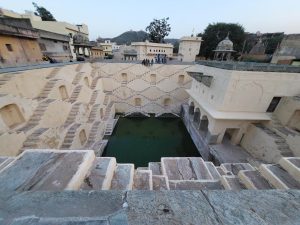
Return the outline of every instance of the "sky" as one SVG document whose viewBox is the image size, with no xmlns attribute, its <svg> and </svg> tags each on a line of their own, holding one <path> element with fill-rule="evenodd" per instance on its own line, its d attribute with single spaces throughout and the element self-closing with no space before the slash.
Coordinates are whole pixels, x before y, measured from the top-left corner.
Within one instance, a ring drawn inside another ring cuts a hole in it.
<svg viewBox="0 0 300 225">
<path fill-rule="evenodd" d="M 43 6 L 51 12 L 58 21 L 65 21 L 74 24 L 79 24 L 84 23 L 88 25 L 90 34 L 90 39 L 93 40 L 100 36 L 103 38 L 111 38 L 129 30 L 144 30 L 154 18 L 158 19 L 168 17 L 172 30 L 167 38 L 178 38 L 192 34 L 194 29 L 195 34 L 203 32 L 207 25 L 218 22 L 238 23 L 244 26 L 246 32 L 255 32 L 260 31 L 261 33 L 270 32 L 300 33 L 300 0 L 104 0 L 35 0 L 38 5 Z M 26 10 L 34 10 L 32 3 L 33 0 L 0 0 L 0 7 L 22 13 Z"/>
</svg>

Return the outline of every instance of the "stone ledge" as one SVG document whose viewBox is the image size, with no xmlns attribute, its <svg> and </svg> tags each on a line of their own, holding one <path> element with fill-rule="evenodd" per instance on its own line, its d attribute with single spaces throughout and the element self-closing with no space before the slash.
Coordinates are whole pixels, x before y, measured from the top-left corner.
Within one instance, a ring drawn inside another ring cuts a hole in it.
<svg viewBox="0 0 300 225">
<path fill-rule="evenodd" d="M 0 202 L 1 206 L 0 211 L 0 221 L 6 224 L 25 224 L 17 221 L 24 220 L 32 224 L 45 224 L 45 221 L 55 221 L 51 224 L 64 224 L 59 222 L 63 221 L 72 222 L 72 224 L 81 224 L 82 220 L 89 221 L 93 224 L 92 221 L 97 221 L 101 224 L 140 224 L 211 224 L 300 224 L 300 191 L 294 190 L 285 191 L 269 190 L 267 191 L 245 190 L 240 192 L 228 191 L 112 191 L 86 191 L 38 192 L 10 193 L 10 197 L 1 192 Z"/>
</svg>

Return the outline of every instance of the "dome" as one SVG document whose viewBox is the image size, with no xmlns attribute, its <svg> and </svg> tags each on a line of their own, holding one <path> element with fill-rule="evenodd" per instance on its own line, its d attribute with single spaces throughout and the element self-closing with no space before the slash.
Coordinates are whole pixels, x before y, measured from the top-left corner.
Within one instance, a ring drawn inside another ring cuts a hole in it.
<svg viewBox="0 0 300 225">
<path fill-rule="evenodd" d="M 223 51 L 223 50 L 228 51 L 228 50 L 231 51 L 233 50 L 233 42 L 229 39 L 228 35 L 225 39 L 220 42 L 219 43 L 217 46 L 216 50 Z"/>
</svg>

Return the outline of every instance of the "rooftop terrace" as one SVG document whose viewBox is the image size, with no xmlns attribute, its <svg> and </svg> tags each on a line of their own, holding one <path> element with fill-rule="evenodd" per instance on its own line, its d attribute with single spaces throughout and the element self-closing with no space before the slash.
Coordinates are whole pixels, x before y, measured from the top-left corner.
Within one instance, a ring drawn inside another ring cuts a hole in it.
<svg viewBox="0 0 300 225">
<path fill-rule="evenodd" d="M 265 63 L 244 62 L 240 62 L 216 61 L 197 61 L 197 64 L 202 65 L 224 69 L 228 70 L 247 71 L 251 71 L 272 72 L 279 72 L 296 73 L 300 73 L 300 67 L 296 66 L 286 65 L 281 65 Z"/>
</svg>

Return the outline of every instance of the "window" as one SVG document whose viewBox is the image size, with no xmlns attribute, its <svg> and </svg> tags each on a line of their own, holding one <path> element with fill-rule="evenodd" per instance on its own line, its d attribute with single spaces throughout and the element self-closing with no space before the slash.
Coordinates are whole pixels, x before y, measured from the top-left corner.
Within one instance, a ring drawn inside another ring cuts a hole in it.
<svg viewBox="0 0 300 225">
<path fill-rule="evenodd" d="M 63 85 L 59 87 L 59 90 L 61 97 L 62 100 L 68 99 L 68 95 L 67 90 L 65 85 Z"/>
<path fill-rule="evenodd" d="M 267 112 L 274 112 L 281 99 L 281 97 L 273 97 L 273 98 L 267 110 Z"/>
<path fill-rule="evenodd" d="M 25 120 L 19 108 L 16 104 L 10 104 L 5 106 L 0 109 L 0 114 L 3 121 L 7 126 L 11 129 L 26 121 Z"/>
<path fill-rule="evenodd" d="M 8 51 L 12 52 L 13 50 L 12 45 L 10 44 L 6 44 L 6 47 Z"/>
<path fill-rule="evenodd" d="M 81 130 L 79 134 L 79 137 L 81 145 L 85 145 L 83 144 L 87 141 L 87 137 L 85 131 L 86 130 Z"/>
<path fill-rule="evenodd" d="M 46 51 L 47 50 L 45 44 L 43 43 L 39 43 L 40 50 L 42 51 Z"/>
<path fill-rule="evenodd" d="M 135 98 L 135 106 L 141 106 L 141 98 Z"/>
</svg>

